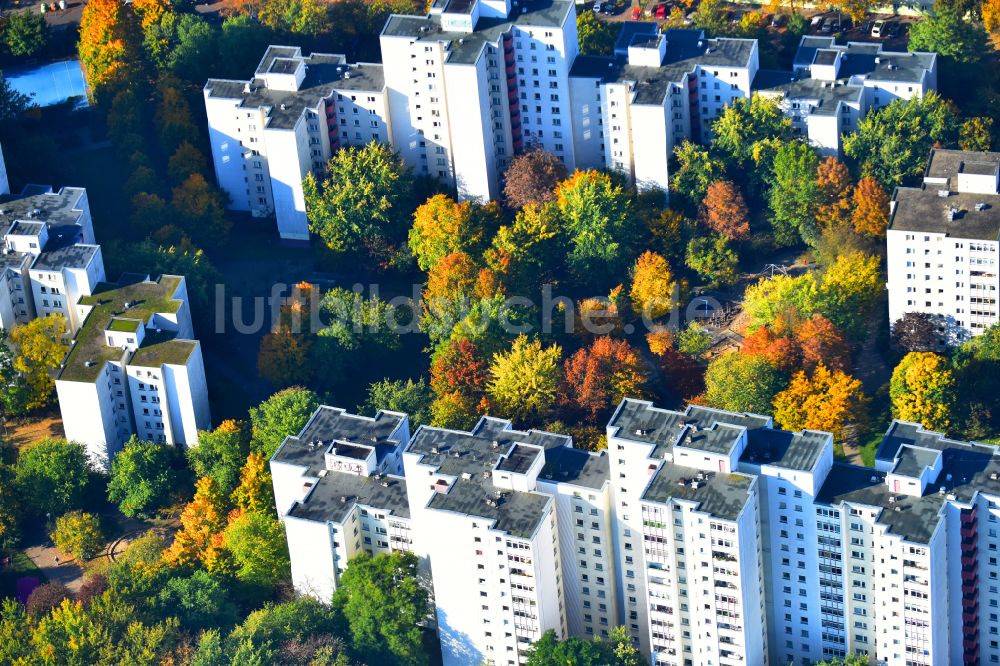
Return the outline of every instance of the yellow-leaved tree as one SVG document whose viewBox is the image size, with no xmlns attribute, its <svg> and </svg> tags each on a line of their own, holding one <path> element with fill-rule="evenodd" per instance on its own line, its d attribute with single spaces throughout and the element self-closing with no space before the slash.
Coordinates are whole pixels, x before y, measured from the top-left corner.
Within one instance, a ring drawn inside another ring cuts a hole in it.
<svg viewBox="0 0 1000 666">
<path fill-rule="evenodd" d="M 28 388 L 26 409 L 31 410 L 43 407 L 49 403 L 53 395 L 54 382 L 53 374 L 65 358 L 68 350 L 65 340 L 67 329 L 65 320 L 62 315 L 48 315 L 15 327 L 10 334 L 10 341 L 15 350 L 14 369 L 22 375 Z"/>
<path fill-rule="evenodd" d="M 861 381 L 839 370 L 830 370 L 823 363 L 819 363 L 810 375 L 801 370 L 793 376 L 787 388 L 777 394 L 774 399 L 774 419 L 784 428 L 790 430 L 820 430 L 830 432 L 838 439 L 842 438 L 845 429 L 849 424 L 862 422 L 866 413 L 867 400 L 862 391 Z"/>
<path fill-rule="evenodd" d="M 945 357 L 931 352 L 911 352 L 906 355 L 895 368 L 890 383 L 890 396 L 894 416 L 900 419 L 922 424 L 925 428 L 937 431 L 946 431 L 951 423 L 951 415 L 956 399 L 956 382 L 948 361 Z"/>
<path fill-rule="evenodd" d="M 667 260 L 660 254 L 647 250 L 637 260 L 632 270 L 632 284 L 630 294 L 633 310 L 637 315 L 654 320 L 669 314 L 677 303 L 677 282 Z"/>
<path fill-rule="evenodd" d="M 180 518 L 182 527 L 171 545 L 164 553 L 164 560 L 169 564 L 185 566 L 201 562 L 207 564 L 217 556 L 213 551 L 218 549 L 219 536 L 226 525 L 226 499 L 216 483 L 211 477 L 206 476 L 197 480 L 194 498 L 185 508 Z"/>
<path fill-rule="evenodd" d="M 560 362 L 562 351 L 558 345 L 543 347 L 539 340 L 531 340 L 523 333 L 514 342 L 508 352 L 495 354 L 489 370 L 491 378 L 488 384 L 488 392 L 493 406 L 500 412 L 512 415 L 514 419 L 527 420 L 537 419 L 549 415 L 554 404 L 561 375 Z"/>
</svg>

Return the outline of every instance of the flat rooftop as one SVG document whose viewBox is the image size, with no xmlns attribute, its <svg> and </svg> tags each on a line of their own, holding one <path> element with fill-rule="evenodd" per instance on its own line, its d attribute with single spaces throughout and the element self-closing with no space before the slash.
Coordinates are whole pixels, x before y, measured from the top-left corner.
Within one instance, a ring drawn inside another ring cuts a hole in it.
<svg viewBox="0 0 1000 666">
<path fill-rule="evenodd" d="M 863 85 L 841 80 L 830 82 L 814 79 L 798 77 L 791 72 L 772 70 L 758 70 L 752 85 L 752 91 L 764 94 L 779 95 L 785 99 L 805 102 L 813 105 L 808 112 L 812 115 L 823 115 L 832 116 L 837 114 L 840 103 L 848 104 L 859 107 L 864 93 Z"/>
<path fill-rule="evenodd" d="M 607 451 L 594 453 L 570 447 L 553 447 L 545 450 L 545 464 L 538 478 L 543 482 L 564 483 L 600 491 L 610 479 L 610 465 Z"/>
<path fill-rule="evenodd" d="M 320 405 L 299 434 L 287 437 L 271 459 L 275 461 L 305 467 L 309 475 L 318 476 L 319 472 L 326 469 L 325 453 L 336 446 L 338 452 L 347 451 L 351 444 L 375 447 L 377 460 L 381 460 L 387 451 L 395 449 L 397 445 L 390 437 L 400 426 L 406 416 L 397 412 L 379 411 L 374 418 L 347 413 L 344 409 Z"/>
<path fill-rule="evenodd" d="M 754 477 L 739 473 L 728 474 L 703 471 L 679 465 L 664 463 L 659 468 L 643 495 L 643 501 L 661 503 L 676 499 L 694 502 L 698 504 L 698 510 L 720 519 L 735 521 L 744 509 L 751 497 L 751 490 L 755 481 Z"/>
<path fill-rule="evenodd" d="M 995 446 L 949 439 L 941 434 L 925 430 L 917 424 L 895 421 L 888 430 L 876 453 L 876 462 L 894 463 L 894 472 L 906 476 L 917 477 L 941 455 L 941 469 L 937 477 L 930 482 L 922 496 L 911 496 L 893 492 L 885 480 L 886 474 L 871 468 L 840 464 L 834 465 L 817 498 L 818 502 L 832 505 L 847 502 L 882 508 L 877 520 L 889 527 L 890 532 L 917 543 L 927 543 L 942 519 L 941 508 L 950 499 L 969 504 L 979 492 L 984 492 L 992 496 L 1000 495 L 1000 459 Z"/>
<path fill-rule="evenodd" d="M 957 190 L 957 176 L 961 173 L 969 173 L 981 175 L 992 175 L 1000 164 L 1000 152 L 989 152 L 967 151 L 948 149 L 932 149 L 925 169 L 924 178 L 947 179 L 950 189 Z"/>
<path fill-rule="evenodd" d="M 122 360 L 126 353 L 116 347 L 108 347 L 104 332 L 114 318 L 138 319 L 147 325 L 155 313 L 177 313 L 182 303 L 174 298 L 183 278 L 179 276 L 163 275 L 156 281 L 147 280 L 144 276 L 126 275 L 117 283 L 100 283 L 93 294 L 80 299 L 80 304 L 94 306 L 76 335 L 76 341 L 66 358 L 58 379 L 68 381 L 94 382 L 100 374 L 106 362 Z M 151 346 L 168 342 L 164 337 L 173 334 L 165 333 L 160 336 L 153 334 L 143 343 Z M 171 354 L 181 353 L 179 347 L 169 345 Z"/>
<path fill-rule="evenodd" d="M 15 222 L 44 223 L 55 226 L 66 225 L 74 225 L 80 223 L 83 213 L 80 200 L 87 194 L 85 188 L 73 187 L 65 187 L 55 193 L 47 186 L 28 185 L 19 195 L 0 195 L 0 228 L 7 228 Z"/>
<path fill-rule="evenodd" d="M 380 92 L 386 87 L 381 64 L 360 63 L 355 65 L 347 63 L 344 55 L 316 53 L 304 58 L 296 47 L 277 46 L 271 45 L 267 50 L 256 71 L 256 77 L 250 81 L 209 79 L 204 88 L 210 97 L 239 100 L 242 108 L 267 108 L 267 128 L 272 129 L 292 129 L 306 110 L 317 106 L 321 100 L 329 98 L 335 90 Z M 271 71 L 292 73 L 299 62 L 306 66 L 305 76 L 298 90 L 290 91 L 268 89 L 260 77 Z"/>
<path fill-rule="evenodd" d="M 798 68 L 808 67 L 813 64 L 833 65 L 837 57 L 841 58 L 838 73 L 838 78 L 847 79 L 854 77 L 876 81 L 906 83 L 919 83 L 923 81 L 925 73 L 935 67 L 936 54 L 923 52 L 898 52 L 884 51 L 881 44 L 862 42 L 850 42 L 845 45 L 838 45 L 833 37 L 805 35 L 801 40 L 793 60 L 793 67 Z"/>
<path fill-rule="evenodd" d="M 955 238 L 990 241 L 997 241 L 1000 237 L 1000 195 L 961 193 L 951 190 L 946 198 L 939 195 L 939 187 L 932 184 L 923 184 L 918 187 L 897 187 L 893 195 L 894 207 L 889 219 L 889 230 L 938 233 Z M 956 211 L 954 219 L 950 219 L 952 210 Z M 979 204 L 986 204 L 985 208 L 978 210 Z"/>
<path fill-rule="evenodd" d="M 378 478 L 328 470 L 323 476 L 319 477 L 305 501 L 296 503 L 287 515 L 300 519 L 321 522 L 344 523 L 356 504 L 374 508 L 402 518 L 410 518 L 406 487 L 406 482 L 402 477 L 387 475 Z"/>
<path fill-rule="evenodd" d="M 515 491 L 492 485 L 493 468 L 506 467 L 510 472 L 526 471 L 532 462 L 528 458 L 542 453 L 537 447 L 548 450 L 547 444 L 555 448 L 569 441 L 568 437 L 540 431 L 514 431 L 508 421 L 484 417 L 471 432 L 448 430 L 423 426 L 416 433 L 405 451 L 421 455 L 420 462 L 438 469 L 441 474 L 456 478 L 447 493 L 436 493 L 428 504 L 428 508 L 482 518 L 493 522 L 495 529 L 522 538 L 530 538 L 548 513 L 551 498 L 545 494 Z"/>
</svg>

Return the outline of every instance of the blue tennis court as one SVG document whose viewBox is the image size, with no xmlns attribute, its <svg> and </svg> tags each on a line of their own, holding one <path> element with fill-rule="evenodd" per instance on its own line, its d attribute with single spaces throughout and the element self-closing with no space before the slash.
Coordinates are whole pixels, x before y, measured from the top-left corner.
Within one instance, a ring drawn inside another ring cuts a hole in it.
<svg viewBox="0 0 1000 666">
<path fill-rule="evenodd" d="M 47 106 L 63 102 L 72 97 L 82 97 L 81 106 L 87 106 L 85 80 L 78 60 L 68 60 L 27 68 L 8 68 L 3 72 L 11 87 L 20 92 L 32 96 L 33 102 L 39 106 Z"/>
</svg>

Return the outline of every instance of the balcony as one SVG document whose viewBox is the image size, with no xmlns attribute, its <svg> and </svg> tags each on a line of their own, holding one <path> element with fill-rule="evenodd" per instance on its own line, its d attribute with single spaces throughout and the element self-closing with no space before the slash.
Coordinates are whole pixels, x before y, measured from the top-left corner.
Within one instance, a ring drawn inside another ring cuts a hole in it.
<svg viewBox="0 0 1000 666">
<path fill-rule="evenodd" d="M 973 584 L 978 583 L 978 574 L 976 570 L 967 571 L 966 569 L 961 572 L 961 576 L 963 583 L 963 590 L 969 583 Z"/>
<path fill-rule="evenodd" d="M 963 525 L 960 530 L 960 535 L 963 540 L 967 539 L 971 539 L 977 536 L 977 529 L 975 523 L 968 525 Z"/>
<path fill-rule="evenodd" d="M 976 568 L 978 563 L 978 552 L 974 549 L 972 552 L 964 551 L 961 556 L 961 564 L 964 569 L 969 569 Z"/>
<path fill-rule="evenodd" d="M 972 524 L 976 522 L 976 511 L 977 510 L 973 509 L 968 511 L 962 511 L 960 515 L 960 520 L 963 526 L 964 525 Z"/>
</svg>

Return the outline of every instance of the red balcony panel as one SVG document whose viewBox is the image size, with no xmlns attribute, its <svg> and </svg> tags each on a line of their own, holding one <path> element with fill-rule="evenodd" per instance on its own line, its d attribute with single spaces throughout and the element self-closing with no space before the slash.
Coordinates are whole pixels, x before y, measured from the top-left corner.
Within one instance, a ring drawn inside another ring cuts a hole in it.
<svg viewBox="0 0 1000 666">
<path fill-rule="evenodd" d="M 973 553 L 971 554 L 963 554 L 961 558 L 961 563 L 963 567 L 971 567 L 975 566 L 978 562 L 978 553 Z"/>
<path fill-rule="evenodd" d="M 976 510 L 974 507 L 973 509 L 961 512 L 960 519 L 963 524 L 973 523 L 976 519 Z"/>
<path fill-rule="evenodd" d="M 977 536 L 976 524 L 972 524 L 967 526 L 963 526 L 960 531 L 961 537 L 965 539 L 971 538 Z"/>
<path fill-rule="evenodd" d="M 965 587 L 965 583 L 969 583 L 978 582 L 978 575 L 977 571 L 973 570 L 974 571 L 962 571 L 961 575 L 963 583 L 963 588 Z"/>
<path fill-rule="evenodd" d="M 978 652 L 979 648 L 979 642 L 977 638 L 973 640 L 963 640 L 963 647 L 966 652 L 975 651 L 973 652 Z"/>
</svg>

